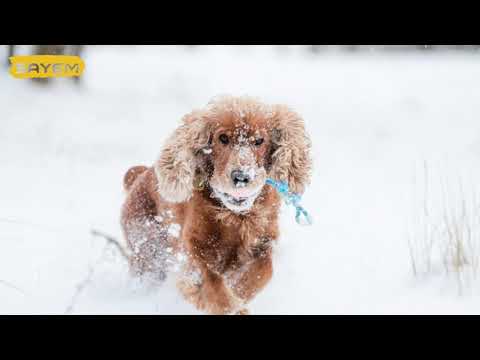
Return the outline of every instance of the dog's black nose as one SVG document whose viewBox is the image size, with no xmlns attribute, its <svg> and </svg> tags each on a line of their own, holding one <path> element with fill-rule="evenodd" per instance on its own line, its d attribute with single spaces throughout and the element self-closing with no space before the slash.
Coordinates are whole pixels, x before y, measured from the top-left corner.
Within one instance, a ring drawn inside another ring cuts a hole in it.
<svg viewBox="0 0 480 360">
<path fill-rule="evenodd" d="M 240 170 L 235 170 L 231 172 L 231 177 L 235 186 L 244 186 L 248 184 L 251 179 L 249 174 L 246 173 Z"/>
</svg>

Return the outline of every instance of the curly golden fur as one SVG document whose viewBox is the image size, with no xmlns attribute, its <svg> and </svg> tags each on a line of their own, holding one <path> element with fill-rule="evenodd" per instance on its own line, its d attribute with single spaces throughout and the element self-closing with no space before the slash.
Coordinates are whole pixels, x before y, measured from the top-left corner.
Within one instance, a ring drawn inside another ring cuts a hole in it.
<svg viewBox="0 0 480 360">
<path fill-rule="evenodd" d="M 310 150 L 311 144 L 301 117 L 284 105 L 268 105 L 250 97 L 223 96 L 212 100 L 205 108 L 194 111 L 184 117 L 181 124 L 167 140 L 154 167 L 135 166 L 126 173 L 124 180 L 127 197 L 122 209 L 122 225 L 127 242 L 131 250 L 130 266 L 132 273 L 160 281 L 164 279 L 168 269 L 177 274 L 177 284 L 184 297 L 202 311 L 212 314 L 248 313 L 245 306 L 270 280 L 272 273 L 272 244 L 278 237 L 278 215 L 280 200 L 277 193 L 264 183 L 267 177 L 288 182 L 292 191 L 303 193 L 310 179 L 311 165 Z"/>
</svg>

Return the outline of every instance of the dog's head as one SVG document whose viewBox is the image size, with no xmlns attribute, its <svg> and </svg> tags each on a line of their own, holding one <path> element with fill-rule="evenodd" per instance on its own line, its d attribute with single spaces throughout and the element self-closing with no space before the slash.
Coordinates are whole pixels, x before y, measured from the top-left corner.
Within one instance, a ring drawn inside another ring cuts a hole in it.
<svg viewBox="0 0 480 360">
<path fill-rule="evenodd" d="M 288 182 L 291 191 L 302 193 L 309 181 L 311 165 L 310 152 L 310 141 L 305 131 L 303 119 L 284 105 L 267 105 L 249 97 L 221 97 L 211 101 L 205 109 L 194 111 L 184 117 L 181 125 L 167 141 L 155 166 L 159 193 L 166 200 L 172 202 L 185 202 L 192 196 L 195 181 L 207 181 L 212 191 L 212 195 L 219 199 L 225 207 L 236 212 L 247 211 L 252 205 L 264 186 L 267 177 Z"/>
</svg>

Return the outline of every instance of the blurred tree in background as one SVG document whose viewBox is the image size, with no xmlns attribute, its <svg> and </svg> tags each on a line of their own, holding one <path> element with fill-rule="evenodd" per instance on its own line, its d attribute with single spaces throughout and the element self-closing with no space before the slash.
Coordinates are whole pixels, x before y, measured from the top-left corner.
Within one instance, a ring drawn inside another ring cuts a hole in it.
<svg viewBox="0 0 480 360">
<path fill-rule="evenodd" d="M 310 45 L 309 47 L 312 53 L 320 53 L 327 50 L 333 50 L 349 52 L 374 51 L 395 51 L 399 52 L 412 51 L 421 51 L 444 50 L 454 50 L 475 51 L 480 48 L 480 45 Z"/>
<path fill-rule="evenodd" d="M 274 47 L 281 52 L 287 52 L 291 51 L 293 47 L 306 49 L 306 51 L 317 55 L 325 54 L 331 52 L 350 53 L 373 52 L 419 52 L 462 51 L 477 51 L 480 47 L 480 45 L 305 45 L 299 46 L 275 45 Z M 73 55 L 80 56 L 87 45 L 29 45 L 31 54 L 48 55 Z M 6 45 L 8 54 L 6 63 L 9 64 L 8 57 L 15 55 L 16 45 Z M 201 48 L 203 45 L 178 45 L 191 50 Z M 49 79 L 33 79 L 37 82 L 47 84 Z M 78 82 L 81 78 L 75 77 L 73 79 Z"/>
<path fill-rule="evenodd" d="M 8 45 L 8 51 L 7 64 L 9 64 L 9 58 L 14 55 L 14 45 Z"/>
</svg>

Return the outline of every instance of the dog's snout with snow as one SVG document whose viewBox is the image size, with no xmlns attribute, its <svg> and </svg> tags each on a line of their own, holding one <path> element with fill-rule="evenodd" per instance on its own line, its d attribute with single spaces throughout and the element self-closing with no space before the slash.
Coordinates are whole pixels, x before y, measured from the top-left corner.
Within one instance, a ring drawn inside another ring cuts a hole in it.
<svg viewBox="0 0 480 360">
<path fill-rule="evenodd" d="M 239 188 L 247 186 L 251 179 L 251 176 L 247 172 L 237 169 L 232 171 L 231 176 L 233 183 L 235 187 Z"/>
</svg>

